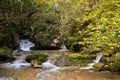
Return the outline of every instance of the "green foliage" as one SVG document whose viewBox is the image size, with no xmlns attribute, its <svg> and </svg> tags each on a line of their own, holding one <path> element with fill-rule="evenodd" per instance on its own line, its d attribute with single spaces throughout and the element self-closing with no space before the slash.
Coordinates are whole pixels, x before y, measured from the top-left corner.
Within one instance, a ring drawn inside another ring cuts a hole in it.
<svg viewBox="0 0 120 80">
<path fill-rule="evenodd" d="M 71 16 L 72 16 L 72 21 L 69 17 L 67 24 L 69 27 L 67 31 L 66 32 L 67 35 L 69 31 L 69 34 L 66 39 L 66 41 L 70 41 L 70 43 L 67 43 L 68 46 L 72 48 L 71 49 L 75 50 L 76 46 L 73 45 L 77 44 L 77 48 L 81 48 L 78 50 L 82 51 L 81 50 L 85 52 L 92 53 L 98 51 L 105 51 L 105 55 L 113 54 L 115 49 L 118 48 L 119 48 L 119 40 L 120 42 L 119 33 L 120 29 L 119 24 L 120 26 L 119 21 L 120 15 L 119 11 L 120 7 L 119 5 L 119 1 L 115 1 L 107 0 L 109 1 L 104 1 L 104 4 L 103 1 L 99 1 L 93 4 L 92 7 L 88 6 L 90 4 L 83 1 L 82 4 L 78 5 L 82 7 L 77 7 L 77 11 L 76 9 L 73 9 L 74 11 Z M 82 8 L 83 4 L 84 5 L 84 8 Z M 75 39 L 71 39 L 71 37 L 73 38 Z M 71 5 L 74 6 L 75 8 L 75 5 Z"/>
<path fill-rule="evenodd" d="M 108 64 L 109 68 L 109 70 L 115 72 L 113 71 L 117 72 L 115 71 L 120 71 L 120 62 L 118 61 L 114 61 L 116 62 L 110 63 Z"/>
<path fill-rule="evenodd" d="M 0 46 L 8 46 L 9 48 L 13 48 L 18 45 L 18 37 L 19 37 L 17 33 L 16 34 L 12 28 L 3 28 L 5 29 L 1 29 L 0 32 Z"/>
<path fill-rule="evenodd" d="M 5 47 L 1 47 L 0 50 L 0 55 L 9 55 L 7 56 L 11 55 L 11 49 L 8 49 L 10 48 L 3 46 Z"/>
<path fill-rule="evenodd" d="M 71 61 L 76 61 L 81 63 L 82 62 L 87 62 L 87 60 L 91 60 L 92 58 L 92 56 L 85 55 L 76 53 L 77 54 L 72 54 L 68 56 L 68 59 Z"/>
<path fill-rule="evenodd" d="M 79 51 L 91 53 L 102 51 L 106 52 L 103 54 L 108 55 L 112 54 L 116 52 L 115 50 L 120 47 L 120 29 L 119 25 L 120 25 L 119 21 L 120 15 L 120 1 L 116 1 L 106 0 L 108 1 L 100 0 L 93 0 L 95 1 L 89 0 L 60 0 L 1 0 L 0 3 L 0 12 L 1 16 L 0 21 L 1 19 L 0 30 L 0 46 L 7 46 L 11 48 L 12 48 L 17 45 L 17 40 L 20 38 L 29 38 L 33 39 L 36 44 L 36 46 L 40 49 L 44 47 L 51 47 L 52 44 L 54 39 L 58 38 L 67 45 L 68 48 L 75 51 Z M 58 50 L 59 46 L 57 46 Z"/>
<path fill-rule="evenodd" d="M 44 62 L 47 58 L 47 54 L 45 53 L 32 53 L 28 55 L 25 59 L 27 62 L 31 62 L 33 60 L 37 60 L 41 62 Z"/>
</svg>

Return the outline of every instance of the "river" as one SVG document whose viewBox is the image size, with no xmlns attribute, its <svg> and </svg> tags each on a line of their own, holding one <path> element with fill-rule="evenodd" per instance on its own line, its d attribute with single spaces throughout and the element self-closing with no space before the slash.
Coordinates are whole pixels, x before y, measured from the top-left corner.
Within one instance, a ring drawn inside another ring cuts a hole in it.
<svg viewBox="0 0 120 80">
<path fill-rule="evenodd" d="M 67 66 L 62 66 L 64 67 L 57 66 L 51 63 L 52 62 L 55 60 L 56 56 L 60 55 L 58 53 L 58 52 L 61 53 L 61 52 L 65 52 L 65 54 L 63 55 L 70 54 L 72 53 L 70 52 L 66 49 L 65 45 L 62 45 L 60 50 L 52 51 L 38 51 L 41 52 L 48 53 L 49 56 L 47 61 L 42 64 L 42 68 L 32 68 L 30 64 L 25 61 L 25 56 L 30 53 L 28 52 L 27 54 L 23 54 L 20 56 L 18 56 L 16 60 L 11 63 L 8 63 L 0 64 L 0 80 L 120 80 L 120 74 L 112 73 L 107 71 L 103 72 L 99 72 L 94 70 L 95 69 L 91 69 L 94 64 L 99 62 L 99 61 L 102 56 L 103 55 L 98 55 L 94 61 L 94 62 L 89 64 L 89 66 L 83 67 Z M 30 47 L 34 46 L 35 45 L 28 40 L 20 40 L 20 44 L 19 49 L 16 50 L 15 51 L 15 52 L 19 50 L 20 49 L 21 50 L 26 51 L 30 51 Z M 64 63 L 64 60 L 63 60 L 60 62 Z"/>
<path fill-rule="evenodd" d="M 57 66 L 56 65 L 57 69 L 44 70 L 41 68 L 36 69 L 29 66 L 27 67 L 19 68 L 15 68 L 1 67 L 0 70 L 0 78 L 1 76 L 0 80 L 10 80 L 8 79 L 3 79 L 5 76 L 5 78 L 9 78 L 11 77 L 15 79 L 16 80 L 120 80 L 120 75 L 115 73 L 107 72 L 100 72 L 90 69 L 82 69 L 78 67 L 77 68 L 73 66 L 61 67 Z M 56 50 L 55 52 L 53 51 L 48 51 L 47 50 L 48 54 L 54 53 L 51 55 L 56 54 Z M 42 51 L 45 52 L 47 51 Z"/>
</svg>

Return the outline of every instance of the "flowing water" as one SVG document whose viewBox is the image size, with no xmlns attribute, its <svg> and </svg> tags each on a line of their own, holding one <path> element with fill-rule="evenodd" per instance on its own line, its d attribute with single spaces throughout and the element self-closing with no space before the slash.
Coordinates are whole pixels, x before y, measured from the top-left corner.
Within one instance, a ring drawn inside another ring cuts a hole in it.
<svg viewBox="0 0 120 80">
<path fill-rule="evenodd" d="M 17 57 L 15 61 L 6 63 L 0 64 L 0 80 L 15 80 L 13 79 L 18 80 L 33 80 L 37 74 L 37 71 L 35 69 L 31 68 L 31 63 L 27 63 L 25 60 L 25 56 L 27 55 L 23 54 L 22 55 Z M 31 42 L 27 39 L 22 39 L 21 41 L 20 39 L 19 48 L 12 52 L 17 52 L 19 49 L 23 51 L 30 51 L 30 48 L 34 46 L 35 46 L 34 43 Z"/>
<path fill-rule="evenodd" d="M 0 65 L 0 80 L 15 80 L 13 79 L 18 80 L 120 80 L 120 76 L 117 74 L 112 73 L 108 72 L 99 72 L 92 70 L 91 69 L 94 64 L 99 62 L 102 56 L 103 55 L 98 55 L 95 60 L 92 61 L 94 62 L 87 65 L 89 66 L 85 67 L 81 67 L 83 68 L 77 67 L 77 68 L 73 66 L 63 67 L 62 68 L 58 66 L 55 65 L 56 57 L 57 57 L 60 55 L 56 53 L 60 51 L 64 52 L 62 51 L 68 51 L 68 50 L 64 44 L 62 44 L 60 48 L 60 50 L 59 50 L 55 53 L 51 54 L 51 51 L 47 61 L 43 63 L 42 64 L 42 68 L 36 69 L 30 67 L 31 65 L 25 61 L 25 57 L 24 55 L 22 56 L 17 57 L 17 59 L 11 63 L 5 63 Z M 33 47 L 34 45 L 33 43 L 26 39 L 24 40 L 20 40 L 20 44 L 19 49 L 21 49 L 23 51 L 30 51 L 30 47 Z M 70 53 L 68 52 L 67 52 L 68 54 Z M 62 62 L 64 62 L 63 60 Z M 49 52 L 48 53 L 49 55 Z"/>
<path fill-rule="evenodd" d="M 90 69 L 94 64 L 99 62 L 102 56 L 103 55 L 98 55 L 94 61 L 93 59 L 93 63 L 91 63 L 86 67 L 90 67 L 86 69 L 83 69 L 79 67 L 69 66 L 67 67 L 69 68 L 57 66 L 55 65 L 56 57 L 57 57 L 60 55 L 56 53 L 60 50 L 56 51 L 57 52 L 51 52 L 49 53 L 48 51 L 48 54 L 49 56 L 47 61 L 43 63 L 42 64 L 42 68 L 36 69 L 32 68 L 29 63 L 28 63 L 24 60 L 25 56 L 19 56 L 16 60 L 11 63 L 5 63 L 0 65 L 0 80 L 14 80 L 11 78 L 14 78 L 16 80 L 120 80 L 120 75 L 118 74 L 107 72 L 98 72 L 94 70 Z M 90 65 L 91 64 L 93 65 Z"/>
<path fill-rule="evenodd" d="M 97 55 L 98 56 L 94 59 L 96 60 L 93 60 L 93 62 L 88 64 L 88 66 L 79 68 L 82 69 L 91 69 L 93 66 L 94 65 L 99 62 L 103 55 L 101 54 Z"/>
<path fill-rule="evenodd" d="M 21 39 L 20 42 L 20 46 L 19 46 L 22 51 L 30 51 L 30 48 L 35 46 L 34 43 L 31 42 L 27 39 Z"/>
<path fill-rule="evenodd" d="M 15 50 L 12 52 L 18 52 L 18 50 L 27 51 L 31 51 L 30 48 L 35 46 L 35 44 L 28 39 L 20 39 L 19 43 L 19 47 Z"/>
<path fill-rule="evenodd" d="M 51 54 L 50 54 L 47 61 L 43 63 L 42 64 L 42 69 L 44 70 L 36 75 L 36 80 L 44 80 L 45 78 L 50 76 L 51 77 L 52 76 L 51 73 L 55 73 L 59 72 L 60 68 L 61 70 L 62 68 L 55 66 L 54 63 L 56 61 L 56 57 L 59 55 Z"/>
<path fill-rule="evenodd" d="M 45 62 L 42 64 L 42 68 L 46 70 L 44 70 L 38 73 L 35 79 L 36 80 L 120 80 L 120 76 L 118 74 L 114 74 L 109 72 L 98 72 L 94 70 L 91 70 L 91 69 L 94 64 L 99 62 L 102 56 L 103 55 L 97 55 L 96 59 L 92 61 L 94 62 L 89 64 L 88 65 L 86 69 L 86 67 L 82 68 L 72 66 L 70 67 L 61 67 L 63 68 L 54 65 L 54 62 L 51 62 L 51 60 L 54 60 L 56 56 L 51 55 L 48 60 L 49 61 Z M 90 65 L 91 64 L 93 65 Z"/>
<path fill-rule="evenodd" d="M 60 51 L 68 51 L 68 50 L 64 43 L 62 43 L 62 45 L 60 47 Z"/>
<path fill-rule="evenodd" d="M 31 64 L 26 62 L 25 59 L 25 55 L 17 57 L 17 59 L 15 61 L 2 64 L 0 66 L 4 68 L 11 68 L 16 69 L 30 67 L 31 65 Z"/>
</svg>

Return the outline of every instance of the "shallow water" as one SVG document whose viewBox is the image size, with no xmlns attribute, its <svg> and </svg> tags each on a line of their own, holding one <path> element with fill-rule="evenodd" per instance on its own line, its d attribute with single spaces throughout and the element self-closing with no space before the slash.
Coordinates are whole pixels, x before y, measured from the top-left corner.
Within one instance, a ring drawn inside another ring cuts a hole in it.
<svg viewBox="0 0 120 80">
<path fill-rule="evenodd" d="M 63 65 L 62 69 L 60 66 L 60 69 L 55 70 L 57 69 L 55 69 L 47 71 L 42 70 L 41 68 L 37 69 L 35 69 L 31 67 L 23 68 L 19 68 L 15 69 L 14 67 L 14 69 L 10 68 L 2 68 L 1 66 L 0 71 L 0 77 L 7 78 L 5 77 L 9 78 L 13 78 L 17 80 L 120 80 L 120 74 L 118 74 L 107 72 L 98 72 L 94 70 L 91 70 L 87 69 L 81 70 L 81 68 L 77 66 L 78 67 L 73 66 L 69 66 L 65 67 Z M 49 58 L 48 60 L 52 58 L 53 58 L 52 60 L 53 60 L 52 62 L 54 63 L 54 57 L 56 55 L 53 55 L 57 53 L 58 56 L 58 51 L 42 51 L 40 52 L 45 52 L 49 53 L 52 57 L 47 57 Z M 70 54 L 68 51 L 67 54 Z M 62 53 L 65 54 L 67 53 Z M 57 67 L 59 67 L 58 65 Z M 38 78 L 37 76 L 38 74 Z M 1 78 L 0 80 L 2 80 Z"/>
<path fill-rule="evenodd" d="M 0 77 L 6 77 L 10 78 L 11 77 L 17 80 L 34 80 L 35 76 L 36 78 L 37 72 L 39 70 L 36 70 L 32 68 L 28 68 L 16 69 L 10 69 L 0 68 Z"/>
<path fill-rule="evenodd" d="M 46 80 L 120 80 L 120 75 L 116 74 L 113 74 L 109 72 L 100 72 L 86 71 L 61 71 L 58 73 L 50 73 L 53 75 L 49 76 L 47 76 L 43 79 Z"/>
</svg>

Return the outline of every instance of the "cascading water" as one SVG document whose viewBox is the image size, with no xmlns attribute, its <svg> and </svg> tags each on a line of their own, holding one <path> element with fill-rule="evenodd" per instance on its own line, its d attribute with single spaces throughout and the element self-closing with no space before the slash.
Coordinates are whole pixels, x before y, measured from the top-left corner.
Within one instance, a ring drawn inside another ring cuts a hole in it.
<svg viewBox="0 0 120 80">
<path fill-rule="evenodd" d="M 93 60 L 93 63 L 89 63 L 87 67 L 83 67 L 79 69 L 90 69 L 94 66 L 93 65 L 99 62 L 103 55 L 101 53 L 99 56 L 98 54 L 95 60 Z"/>
<path fill-rule="evenodd" d="M 64 43 L 62 43 L 62 45 L 60 47 L 60 51 L 67 51 L 68 50 Z"/>
<path fill-rule="evenodd" d="M 62 68 L 56 66 L 55 64 L 54 66 L 54 62 L 56 58 L 58 55 L 54 55 L 56 54 L 52 55 L 49 56 L 47 61 L 43 63 L 42 64 L 42 69 L 45 70 L 45 71 L 38 73 L 36 77 L 39 79 L 37 80 L 44 80 L 45 77 L 52 76 L 52 74 L 50 73 L 56 72 L 60 72 L 58 71 Z"/>
<path fill-rule="evenodd" d="M 18 52 L 19 50 L 26 51 L 30 51 L 30 48 L 35 46 L 35 44 L 29 40 L 27 39 L 20 39 L 19 43 L 19 47 L 16 49 L 12 51 L 14 52 Z"/>
<path fill-rule="evenodd" d="M 1 64 L 1 67 L 6 68 L 15 68 L 15 69 L 28 67 L 32 65 L 31 64 L 26 62 L 25 60 L 25 56 L 21 56 L 17 58 L 14 62 L 10 63 L 11 62 L 7 63 Z"/>
<path fill-rule="evenodd" d="M 31 42 L 27 39 L 21 39 L 19 45 L 20 50 L 25 51 L 30 51 L 30 48 L 35 46 L 34 43 Z"/>
</svg>

